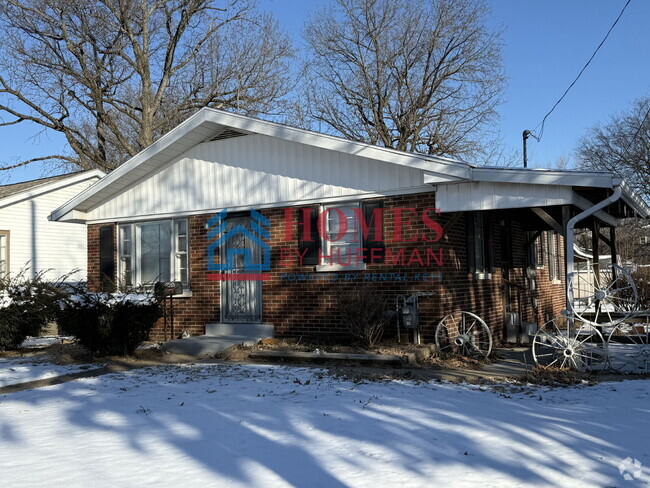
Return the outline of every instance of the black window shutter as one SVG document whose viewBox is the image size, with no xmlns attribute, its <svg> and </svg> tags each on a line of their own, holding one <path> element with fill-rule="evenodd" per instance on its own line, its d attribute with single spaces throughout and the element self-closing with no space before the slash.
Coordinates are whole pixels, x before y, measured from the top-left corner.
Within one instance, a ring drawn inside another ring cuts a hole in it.
<svg viewBox="0 0 650 488">
<path fill-rule="evenodd" d="M 468 273 L 472 274 L 476 272 L 475 255 L 475 245 L 474 224 L 475 214 L 472 212 L 467 212 L 465 215 L 466 226 L 467 248 L 467 253 Z"/>
<path fill-rule="evenodd" d="M 371 263 L 372 257 L 371 250 L 375 248 L 373 264 L 384 262 L 385 248 L 383 224 L 383 211 L 380 213 L 381 217 L 381 235 L 376 235 L 375 228 L 376 223 L 373 219 L 373 215 L 375 210 L 384 208 L 384 200 L 371 200 L 369 201 L 363 201 L 361 206 L 363 217 L 369 229 L 368 237 L 363 239 L 362 246 L 364 249 L 364 263 Z"/>
<path fill-rule="evenodd" d="M 302 265 L 318 265 L 318 255 L 321 244 L 320 237 L 318 231 L 318 226 L 319 206 L 303 208 L 299 208 L 298 219 L 298 236 L 299 250 L 300 254 L 304 256 L 302 260 Z M 305 240 L 303 231 L 305 223 L 305 214 L 308 214 L 310 225 L 310 240 Z M 309 212 L 304 212 L 308 208 Z"/>
<path fill-rule="evenodd" d="M 114 258 L 115 254 L 114 226 L 101 226 L 100 231 L 100 284 L 102 291 L 110 291 L 114 288 L 115 278 L 115 262 Z"/>
</svg>

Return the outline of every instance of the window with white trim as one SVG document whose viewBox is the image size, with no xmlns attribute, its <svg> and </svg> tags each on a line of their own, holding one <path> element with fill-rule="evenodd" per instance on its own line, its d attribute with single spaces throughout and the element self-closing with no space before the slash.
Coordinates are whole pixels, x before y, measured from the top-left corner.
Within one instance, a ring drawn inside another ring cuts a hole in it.
<svg viewBox="0 0 650 488">
<path fill-rule="evenodd" d="M 4 232 L 0 234 L 0 279 L 4 278 L 8 275 L 9 271 L 9 232 L 4 233 Z"/>
<path fill-rule="evenodd" d="M 188 223 L 186 219 L 170 220 L 125 224 L 119 226 L 119 249 L 118 254 L 120 270 L 120 278 L 125 285 L 152 285 L 156 282 L 181 281 L 185 289 L 189 287 L 188 259 L 189 255 L 188 242 Z"/>
<path fill-rule="evenodd" d="M 323 206 L 321 216 L 324 227 L 324 234 L 321 238 L 321 259 L 320 264 L 321 268 L 342 269 L 364 269 L 365 265 L 363 261 L 361 223 L 358 218 L 361 209 L 359 201 L 351 203 L 339 203 L 327 206 Z"/>
<path fill-rule="evenodd" d="M 561 281 L 562 265 L 561 261 L 562 259 L 560 235 L 555 231 L 549 231 L 547 234 L 547 251 L 549 271 L 549 279 L 552 281 L 557 282 Z"/>
</svg>

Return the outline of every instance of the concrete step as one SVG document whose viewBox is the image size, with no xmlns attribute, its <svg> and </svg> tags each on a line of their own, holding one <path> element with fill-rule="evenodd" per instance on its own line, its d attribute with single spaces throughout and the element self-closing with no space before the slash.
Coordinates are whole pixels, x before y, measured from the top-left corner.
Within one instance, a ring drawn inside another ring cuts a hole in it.
<svg viewBox="0 0 650 488">
<path fill-rule="evenodd" d="M 164 343 L 162 346 L 163 351 L 167 352 L 187 355 L 192 356 L 208 356 L 212 357 L 217 354 L 234 345 L 242 344 L 245 345 L 252 345 L 265 338 L 272 338 L 274 335 L 274 326 L 271 324 L 236 324 L 215 323 L 211 324 L 206 324 L 206 334 L 202 336 L 196 336 L 188 338 L 174 340 Z"/>
<path fill-rule="evenodd" d="M 234 336 L 247 338 L 243 340 L 254 340 L 256 341 L 265 338 L 274 338 L 274 326 L 271 324 L 247 323 L 236 324 L 230 323 L 211 323 L 206 325 L 206 336 L 212 336 L 228 338 Z"/>
<path fill-rule="evenodd" d="M 242 344 L 243 341 L 237 339 L 231 338 L 226 339 L 218 337 L 208 336 L 195 336 L 189 338 L 173 340 L 167 342 L 162 345 L 162 350 L 166 352 L 190 356 L 201 357 L 207 356 L 212 357 L 230 347 L 238 344 Z"/>
</svg>

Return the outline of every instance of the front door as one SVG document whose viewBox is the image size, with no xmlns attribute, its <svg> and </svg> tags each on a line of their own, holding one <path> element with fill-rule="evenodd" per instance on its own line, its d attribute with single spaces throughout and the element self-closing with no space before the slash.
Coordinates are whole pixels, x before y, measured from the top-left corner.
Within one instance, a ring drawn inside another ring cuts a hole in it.
<svg viewBox="0 0 650 488">
<path fill-rule="evenodd" d="M 236 279 L 237 275 L 241 275 L 246 273 L 244 266 L 246 254 L 248 254 L 254 263 L 260 263 L 262 258 L 262 251 L 259 245 L 243 233 L 238 233 L 231 236 L 222 246 L 220 252 L 222 259 L 227 256 L 231 256 L 231 269 L 224 272 L 229 275 L 222 281 L 221 290 L 221 318 L 223 323 L 260 323 L 262 319 L 262 282 L 258 279 Z M 251 217 L 229 217 L 226 222 L 228 231 L 238 226 L 251 229 Z"/>
</svg>

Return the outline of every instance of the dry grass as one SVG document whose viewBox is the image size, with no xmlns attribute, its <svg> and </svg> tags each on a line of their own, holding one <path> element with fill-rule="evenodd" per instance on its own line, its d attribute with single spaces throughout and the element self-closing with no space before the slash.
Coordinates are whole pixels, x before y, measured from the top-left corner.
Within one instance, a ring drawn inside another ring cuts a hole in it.
<svg viewBox="0 0 650 488">
<path fill-rule="evenodd" d="M 549 386 L 568 386 L 582 383 L 586 381 L 589 383 L 595 383 L 595 378 L 587 373 L 583 373 L 567 369 L 563 369 L 552 367 L 537 366 L 525 372 L 519 379 L 520 382 L 538 385 Z"/>
</svg>

